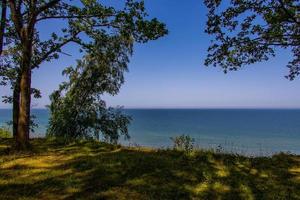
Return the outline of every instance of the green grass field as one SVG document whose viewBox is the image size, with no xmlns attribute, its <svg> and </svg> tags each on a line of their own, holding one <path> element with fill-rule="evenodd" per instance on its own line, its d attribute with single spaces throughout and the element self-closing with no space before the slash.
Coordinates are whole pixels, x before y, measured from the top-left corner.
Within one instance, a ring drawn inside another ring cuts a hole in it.
<svg viewBox="0 0 300 200">
<path fill-rule="evenodd" d="M 140 148 L 129 148 L 111 145 L 98 142 L 80 142 L 68 145 L 57 144 L 53 141 L 42 139 L 36 139 L 31 141 L 33 147 L 31 151 L 20 153 L 9 150 L 13 139 L 0 139 L 0 199 L 114 199 L 124 199 L 128 200 L 137 199 L 145 200 L 150 199 L 262 199 L 300 199 L 300 156 L 287 155 L 283 154 L 276 155 L 271 158 L 249 158 L 240 156 L 221 154 L 205 151 L 198 151 L 187 154 L 177 151 Z"/>
</svg>

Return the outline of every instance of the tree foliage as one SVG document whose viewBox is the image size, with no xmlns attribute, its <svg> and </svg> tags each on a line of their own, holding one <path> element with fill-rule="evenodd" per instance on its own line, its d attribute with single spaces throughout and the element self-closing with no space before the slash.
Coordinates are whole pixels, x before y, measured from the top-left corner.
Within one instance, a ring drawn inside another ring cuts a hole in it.
<svg viewBox="0 0 300 200">
<path fill-rule="evenodd" d="M 208 50 L 208 55 L 205 64 L 208 65 L 219 66 L 223 68 L 225 72 L 232 70 L 236 70 L 243 66 L 267 60 L 276 55 L 276 49 L 280 48 L 292 51 L 293 58 L 287 64 L 289 71 L 287 78 L 292 80 L 300 74 L 300 0 L 232 0 L 228 1 L 216 0 L 204 0 L 208 10 L 208 16 L 206 32 L 214 37 L 212 43 Z"/>
<path fill-rule="evenodd" d="M 101 45 L 97 46 L 87 55 L 82 60 L 78 60 L 76 68 L 70 67 L 65 69 L 63 73 L 68 76 L 68 81 L 61 84 L 59 89 L 51 95 L 51 104 L 49 107 L 51 114 L 49 122 L 48 135 L 63 138 L 66 140 L 81 139 L 88 139 L 90 138 L 99 139 L 101 135 L 111 142 L 116 142 L 122 134 L 125 138 L 129 138 L 127 127 L 131 118 L 122 113 L 120 108 L 106 108 L 106 103 L 100 97 L 105 93 L 112 95 L 116 95 L 124 81 L 124 72 L 127 71 L 127 66 L 132 45 L 126 40 L 115 36 L 106 38 L 108 40 L 102 40 Z"/>
</svg>

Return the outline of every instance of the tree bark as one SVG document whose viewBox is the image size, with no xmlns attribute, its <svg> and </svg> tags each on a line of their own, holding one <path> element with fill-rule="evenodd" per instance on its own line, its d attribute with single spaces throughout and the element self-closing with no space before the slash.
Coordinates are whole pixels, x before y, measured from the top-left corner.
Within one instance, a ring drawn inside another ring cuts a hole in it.
<svg viewBox="0 0 300 200">
<path fill-rule="evenodd" d="M 16 32 L 20 40 L 20 44 L 22 45 L 21 58 L 20 68 L 19 75 L 19 81 L 15 84 L 19 84 L 15 91 L 16 99 L 14 106 L 20 105 L 18 109 L 16 108 L 13 118 L 14 123 L 15 122 L 14 126 L 17 126 L 17 131 L 15 130 L 16 147 L 21 150 L 27 148 L 29 144 L 30 118 L 31 87 L 31 71 L 32 53 L 34 34 L 34 27 L 36 23 L 36 18 L 39 13 L 36 10 L 36 0 L 32 0 L 27 14 L 27 19 L 22 14 L 22 7 L 23 1 L 18 1 L 10 0 L 8 1 L 10 9 L 11 17 L 14 24 Z"/>
<path fill-rule="evenodd" d="M 21 149 L 25 149 L 28 147 L 29 143 L 30 113 L 30 92 L 31 72 L 31 68 L 27 69 L 29 68 L 22 70 L 20 84 L 20 96 L 19 113 L 17 122 L 18 126 L 16 137 L 16 143 L 18 148 Z"/>
<path fill-rule="evenodd" d="M 21 71 L 20 78 L 20 98 L 19 109 L 18 124 L 18 128 L 16 138 L 16 144 L 18 149 L 25 149 L 29 146 L 29 142 L 30 120 L 30 114 L 31 92 L 31 65 L 32 47 L 32 43 L 30 39 L 25 39 L 31 37 L 28 37 L 28 30 L 24 29 L 22 35 L 24 39 L 21 67 L 20 66 Z"/>
<path fill-rule="evenodd" d="M 4 34 L 6 21 L 6 11 L 7 7 L 6 0 L 2 0 L 1 5 L 2 6 L 1 11 L 1 15 L 0 30 L 0 55 L 2 55 L 3 45 Z"/>
<path fill-rule="evenodd" d="M 20 75 L 18 75 L 18 76 L 13 89 L 13 120 L 13 137 L 16 138 L 18 129 L 18 124 L 19 112 L 20 96 Z"/>
</svg>

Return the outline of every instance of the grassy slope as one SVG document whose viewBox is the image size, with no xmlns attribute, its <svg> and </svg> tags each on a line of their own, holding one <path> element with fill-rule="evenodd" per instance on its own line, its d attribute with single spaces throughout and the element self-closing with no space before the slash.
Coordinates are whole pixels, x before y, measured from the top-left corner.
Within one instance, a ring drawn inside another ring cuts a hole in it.
<svg viewBox="0 0 300 200">
<path fill-rule="evenodd" d="M 158 150 L 126 148 L 93 142 L 80 143 L 66 146 L 59 145 L 42 139 L 33 140 L 34 151 L 20 154 L 8 152 L 7 148 L 12 143 L 10 139 L 0 139 L 0 199 L 124 199 L 128 200 L 135 199 L 253 199 L 300 199 L 300 156 L 278 155 L 271 158 L 251 158 L 229 155 L 216 154 L 209 152 L 198 152 L 188 156 L 183 153 L 169 150 Z"/>
</svg>

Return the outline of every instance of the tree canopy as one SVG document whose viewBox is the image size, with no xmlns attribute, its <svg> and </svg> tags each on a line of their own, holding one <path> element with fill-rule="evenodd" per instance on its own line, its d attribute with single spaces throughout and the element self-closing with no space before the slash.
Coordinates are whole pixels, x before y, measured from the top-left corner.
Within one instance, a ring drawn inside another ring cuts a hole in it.
<svg viewBox="0 0 300 200">
<path fill-rule="evenodd" d="M 286 77 L 292 80 L 296 78 L 300 73 L 300 0 L 232 0 L 228 1 L 216 0 L 204 0 L 208 10 L 208 16 L 206 32 L 213 36 L 212 44 L 208 49 L 208 53 L 205 65 L 221 66 L 225 72 L 232 70 L 236 70 L 243 66 L 267 60 L 276 55 L 276 49 L 281 48 L 292 52 L 292 60 L 288 61 L 287 66 L 290 72 Z"/>
</svg>

